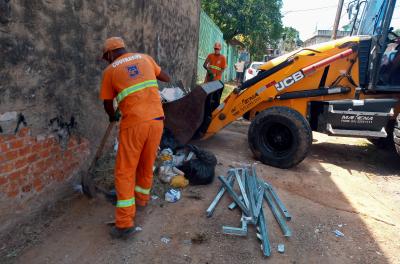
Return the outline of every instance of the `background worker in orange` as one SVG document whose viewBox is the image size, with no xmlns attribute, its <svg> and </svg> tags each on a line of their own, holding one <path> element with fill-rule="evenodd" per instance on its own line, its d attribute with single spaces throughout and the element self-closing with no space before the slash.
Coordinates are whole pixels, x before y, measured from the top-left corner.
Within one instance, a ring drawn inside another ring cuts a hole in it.
<svg viewBox="0 0 400 264">
<path fill-rule="evenodd" d="M 206 59 L 203 65 L 203 67 L 207 70 L 207 74 L 205 80 L 205 82 L 215 81 L 216 80 L 221 80 L 223 72 L 227 66 L 225 56 L 220 53 L 221 51 L 221 44 L 217 41 L 214 46 L 214 53 L 209 54 Z"/>
<path fill-rule="evenodd" d="M 117 122 L 112 101 L 116 98 L 122 117 L 119 134 L 119 144 L 115 168 L 115 186 L 117 194 L 116 216 L 116 222 L 110 233 L 115 238 L 125 238 L 134 232 L 134 219 L 136 211 L 136 205 L 145 206 L 149 200 L 149 195 L 153 177 L 153 166 L 162 134 L 164 115 L 158 90 L 157 79 L 168 83 L 171 79 L 149 55 L 137 53 L 127 53 L 124 42 L 120 37 L 113 37 L 106 40 L 103 49 L 103 58 L 111 64 L 104 70 L 100 93 L 100 97 L 104 102 L 104 107 L 109 117 L 110 122 Z"/>
</svg>

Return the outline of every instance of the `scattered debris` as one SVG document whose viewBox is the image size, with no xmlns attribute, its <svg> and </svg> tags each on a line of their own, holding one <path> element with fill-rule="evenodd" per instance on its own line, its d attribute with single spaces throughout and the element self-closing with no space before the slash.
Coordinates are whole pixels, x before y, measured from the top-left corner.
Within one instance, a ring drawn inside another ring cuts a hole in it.
<svg viewBox="0 0 400 264">
<path fill-rule="evenodd" d="M 191 238 L 191 242 L 194 244 L 201 244 L 208 240 L 208 238 L 206 234 L 202 232 L 201 233 L 197 233 Z"/>
<path fill-rule="evenodd" d="M 167 87 L 169 88 L 164 88 L 160 93 L 161 98 L 166 102 L 172 102 L 178 100 L 183 97 L 185 96 L 185 92 L 179 87 Z"/>
<path fill-rule="evenodd" d="M 211 152 L 201 149 L 196 146 L 192 145 L 186 145 L 186 146 L 190 152 L 187 157 L 183 162 L 182 166 L 177 167 L 184 172 L 186 177 L 191 185 L 205 185 L 210 184 L 214 180 L 215 174 L 215 168 L 217 164 L 217 159 L 215 155 Z"/>
<path fill-rule="evenodd" d="M 135 232 L 139 232 L 143 230 L 140 226 L 136 226 L 135 228 Z"/>
<path fill-rule="evenodd" d="M 174 203 L 180 200 L 181 198 L 181 192 L 178 190 L 175 189 L 172 189 L 168 190 L 165 194 L 165 199 L 167 202 Z"/>
<path fill-rule="evenodd" d="M 158 157 L 160 163 L 158 175 L 161 181 L 165 183 L 170 183 L 172 178 L 178 175 L 184 175 L 184 173 L 175 167 L 179 163 L 178 158 L 173 155 L 173 151 L 169 148 L 166 148 L 161 151 Z"/>
<path fill-rule="evenodd" d="M 337 238 L 338 237 L 344 237 L 345 236 L 341 231 L 337 230 L 334 231 L 334 232 Z"/>
<path fill-rule="evenodd" d="M 83 194 L 83 188 L 81 183 L 75 183 L 74 182 L 73 187 L 74 192 L 81 194 Z"/>
<path fill-rule="evenodd" d="M 271 250 L 267 222 L 263 207 L 263 200 L 265 200 L 269 206 L 285 237 L 290 237 L 292 233 L 286 222 L 291 220 L 291 216 L 287 209 L 271 185 L 257 177 L 255 165 L 254 164 L 250 167 L 233 168 L 228 171 L 227 177 L 221 176 L 218 177 L 222 184 L 215 198 L 206 211 L 207 217 L 211 217 L 222 196 L 227 192 L 234 201 L 228 208 L 232 210 L 238 206 L 242 211 L 241 224 L 241 228 L 235 227 L 223 226 L 223 233 L 238 236 L 247 236 L 248 231 L 247 226 L 249 224 L 256 226 L 257 234 L 257 238 L 261 240 L 261 246 L 264 256 L 271 256 Z M 240 195 L 234 191 L 234 186 L 235 180 L 240 190 Z M 284 252 L 284 246 L 282 243 L 283 248 L 277 249 Z"/>
<path fill-rule="evenodd" d="M 183 196 L 190 199 L 199 200 L 203 200 L 203 196 L 198 192 L 191 190 L 190 190 Z"/>
<path fill-rule="evenodd" d="M 154 200 L 156 200 L 160 198 L 156 195 L 151 195 L 151 199 Z"/>
<path fill-rule="evenodd" d="M 183 176 L 185 175 L 177 175 L 172 178 L 170 184 L 173 188 L 185 188 L 189 183 L 189 181 Z"/>
<path fill-rule="evenodd" d="M 281 243 L 279 245 L 278 243 L 277 251 L 282 254 L 285 252 L 285 245 Z"/>
<path fill-rule="evenodd" d="M 192 244 L 192 240 L 183 240 L 183 244 L 187 245 L 191 245 Z"/>
<path fill-rule="evenodd" d="M 161 238 L 161 242 L 165 243 L 163 244 L 168 244 L 171 240 L 171 238 L 164 236 L 162 237 Z"/>
</svg>

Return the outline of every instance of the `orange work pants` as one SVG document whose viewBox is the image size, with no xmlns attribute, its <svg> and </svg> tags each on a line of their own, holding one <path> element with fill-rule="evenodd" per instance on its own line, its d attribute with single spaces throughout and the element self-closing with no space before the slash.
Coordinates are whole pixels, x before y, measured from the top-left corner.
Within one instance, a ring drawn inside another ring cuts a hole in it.
<svg viewBox="0 0 400 264">
<path fill-rule="evenodd" d="M 121 228 L 133 227 L 136 210 L 136 204 L 145 206 L 149 200 L 149 195 L 152 184 L 153 176 L 153 167 L 163 130 L 163 120 L 151 120 L 143 122 L 131 127 L 120 130 L 119 135 L 119 143 L 115 169 L 115 186 L 117 195 L 116 214 L 116 227 Z"/>
</svg>

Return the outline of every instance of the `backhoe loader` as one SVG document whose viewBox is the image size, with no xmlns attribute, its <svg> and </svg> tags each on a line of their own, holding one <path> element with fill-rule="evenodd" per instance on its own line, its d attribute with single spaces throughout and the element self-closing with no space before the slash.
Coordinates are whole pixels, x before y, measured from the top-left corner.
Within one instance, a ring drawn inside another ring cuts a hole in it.
<svg viewBox="0 0 400 264">
<path fill-rule="evenodd" d="M 353 28 L 351 36 L 297 50 L 269 61 L 262 65 L 257 76 L 245 82 L 231 93 L 224 101 L 220 103 L 221 94 L 224 87 L 222 82 L 216 81 L 199 85 L 188 95 L 176 101 L 164 104 L 166 116 L 165 125 L 182 144 L 192 139 L 207 139 L 232 122 L 242 117 L 252 120 L 248 131 L 248 140 L 250 148 L 256 158 L 266 164 L 281 168 L 290 168 L 301 162 L 308 155 L 312 142 L 312 130 L 335 136 L 364 137 L 372 140 L 385 140 L 400 144 L 400 131 L 395 121 L 399 112 L 400 84 L 400 38 L 393 31 L 391 26 L 396 0 L 357 0 L 351 2 Z"/>
</svg>

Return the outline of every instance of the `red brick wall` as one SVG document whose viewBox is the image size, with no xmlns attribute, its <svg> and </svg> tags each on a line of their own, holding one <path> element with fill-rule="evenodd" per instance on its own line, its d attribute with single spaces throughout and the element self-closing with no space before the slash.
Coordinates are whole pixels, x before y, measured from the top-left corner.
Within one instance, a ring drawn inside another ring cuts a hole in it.
<svg viewBox="0 0 400 264">
<path fill-rule="evenodd" d="M 29 128 L 22 128 L 17 135 L 0 135 L 0 208 L 5 209 L 4 202 L 9 208 L 8 201 L 13 200 L 24 201 L 35 197 L 46 191 L 46 188 L 54 183 L 61 183 L 70 179 L 75 172 L 77 172 L 89 153 L 89 144 L 88 140 L 71 137 L 65 149 L 63 149 L 57 139 L 54 135 L 46 136 L 31 136 Z"/>
</svg>

